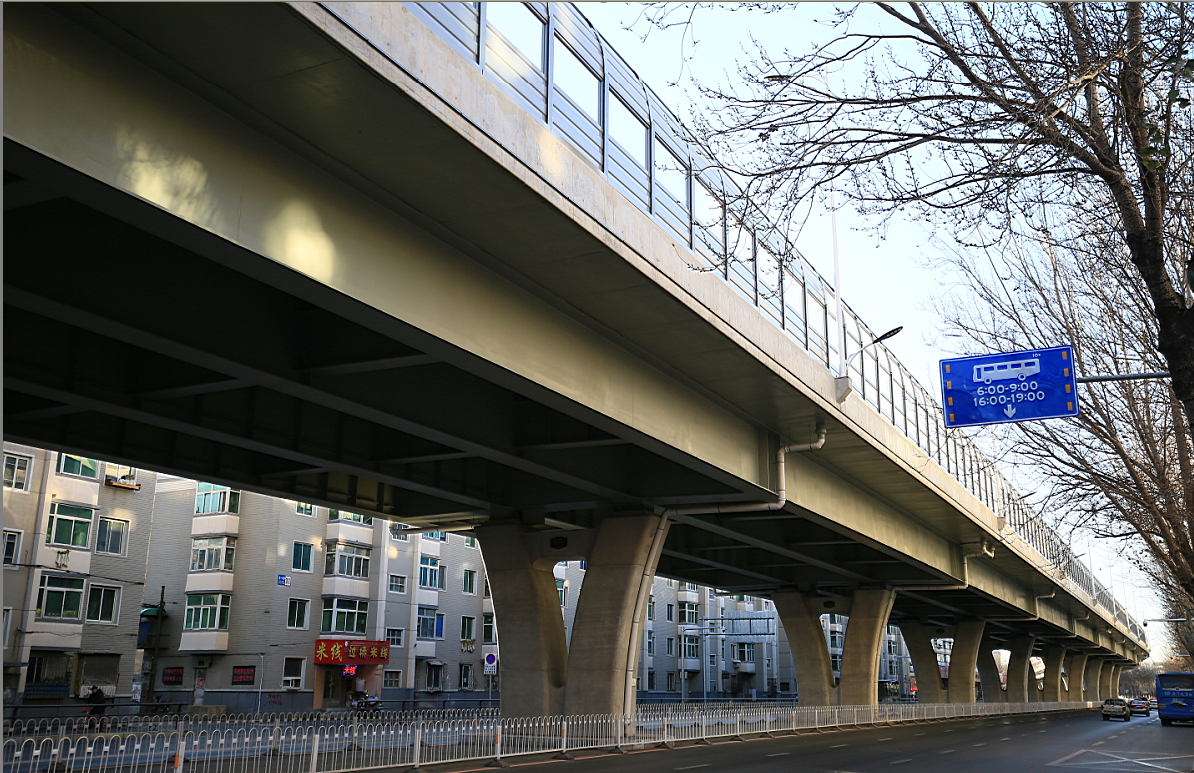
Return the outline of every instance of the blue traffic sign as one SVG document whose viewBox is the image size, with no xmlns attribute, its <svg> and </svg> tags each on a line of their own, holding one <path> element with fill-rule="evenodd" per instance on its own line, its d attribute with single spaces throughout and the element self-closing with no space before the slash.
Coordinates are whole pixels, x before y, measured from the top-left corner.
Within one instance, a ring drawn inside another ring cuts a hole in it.
<svg viewBox="0 0 1194 773">
<path fill-rule="evenodd" d="M 1015 422 L 1077 416 L 1079 412 L 1072 346 L 1062 346 L 1053 348 L 942 360 L 940 364 L 944 417 L 947 428 Z"/>
</svg>

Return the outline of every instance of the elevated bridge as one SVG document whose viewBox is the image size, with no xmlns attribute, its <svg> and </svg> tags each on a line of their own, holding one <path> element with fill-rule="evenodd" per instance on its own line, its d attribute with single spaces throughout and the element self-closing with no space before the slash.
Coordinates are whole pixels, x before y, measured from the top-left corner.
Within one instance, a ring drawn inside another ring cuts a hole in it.
<svg viewBox="0 0 1194 773">
<path fill-rule="evenodd" d="M 401 521 L 419 528 L 475 529 L 482 542 L 503 638 L 503 700 L 508 714 L 625 712 L 630 706 L 646 588 L 653 573 L 774 598 L 795 654 L 802 703 L 873 703 L 883 627 L 898 624 L 909 642 L 922 701 L 973 702 L 972 680 L 939 680 L 930 638 L 954 637 L 953 669 L 980 673 L 989 695 L 1027 701 L 1031 656 L 1045 659 L 1045 701 L 1114 693 L 1119 670 L 1148 656 L 1142 630 L 965 436 L 943 430 L 938 406 L 881 345 L 869 347 L 849 374 L 856 390 L 838 404 L 833 290 L 758 217 L 736 217 L 731 189 L 688 148 L 679 122 L 570 4 L 515 4 L 489 19 L 488 4 L 324 3 L 278 4 L 16 4 L 5 7 L 5 437 L 19 441 Z M 590 562 L 568 653 L 550 566 L 572 557 Z M 819 615 L 850 615 L 840 686 L 834 684 Z M 848 352 L 875 337 L 846 306 Z M 1012 651 L 1005 689 L 990 653 Z"/>
</svg>

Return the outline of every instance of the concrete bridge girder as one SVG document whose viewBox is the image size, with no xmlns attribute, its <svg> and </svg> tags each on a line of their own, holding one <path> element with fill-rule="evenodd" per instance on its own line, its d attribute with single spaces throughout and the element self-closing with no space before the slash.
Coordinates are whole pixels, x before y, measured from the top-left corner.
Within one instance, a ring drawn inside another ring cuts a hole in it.
<svg viewBox="0 0 1194 773">
<path fill-rule="evenodd" d="M 180 23 L 187 10 L 66 8 L 6 10 L 6 64 L 23 75 L 6 87 L 6 148 L 23 152 L 37 195 L 5 202 L 22 209 L 5 238 L 59 254 L 91 254 L 88 268 L 48 278 L 44 265 L 9 262 L 5 302 L 46 351 L 70 351 L 77 341 L 135 355 L 146 371 L 171 377 L 132 386 L 131 356 L 55 363 L 32 352 L 5 372 L 13 437 L 417 523 L 429 517 L 513 516 L 528 507 L 559 507 L 580 523 L 608 503 L 766 500 L 774 484 L 769 460 L 778 435 L 798 435 L 824 416 L 838 446 L 788 467 L 792 504 L 772 531 L 710 517 L 675 526 L 662 556 L 694 580 L 812 588 L 828 577 L 851 586 L 957 581 L 961 572 L 958 543 L 1000 535 L 992 514 L 865 405 L 837 410 L 830 379 L 804 352 L 746 312 L 731 290 L 667 261 L 679 252 L 649 221 L 466 66 L 447 59 L 423 76 L 459 78 L 461 100 L 490 100 L 496 125 L 482 131 L 369 50 L 319 7 L 257 8 L 230 24 L 196 15 L 198 27 Z M 970 567 L 969 589 L 894 598 L 903 608 L 950 607 L 956 616 L 1032 613 L 1039 574 L 1019 544 L 1003 544 L 996 560 Z M 234 315 L 213 314 L 166 291 L 184 268 L 199 267 Z M 751 404 L 701 377 L 719 368 L 780 397 Z M 192 49 L 173 62 L 129 39 L 164 43 L 186 36 L 217 42 L 202 62 Z M 563 276 L 579 262 L 599 266 L 588 281 L 602 285 L 565 297 Z M 1042 630 L 1069 630 L 1073 613 L 1052 604 L 1038 617 Z M 434 36 L 402 26 L 410 51 L 437 52 Z M 581 208 L 561 192 L 578 179 L 601 206 Z M 368 115 L 358 136 L 333 137 L 346 115 Z M 494 138 L 501 130 L 530 144 L 513 157 Z M 73 239 L 62 223 L 87 226 L 111 241 Z M 258 80 L 242 63 L 251 49 L 255 61 L 276 69 Z M 377 136 L 378 125 L 419 127 L 398 138 Z M 457 160 L 432 175 L 416 156 Z M 737 545 L 772 556 L 765 563 L 799 566 L 758 566 Z M 104 267 L 135 266 L 136 286 Z M 537 222 L 534 244 L 517 233 L 517 223 Z M 677 353 L 647 348 L 654 332 Z M 860 475 L 859 456 L 886 489 Z M 68 389 L 71 371 L 84 373 L 82 388 Z M 563 164 L 546 178 L 532 164 Z M 604 209 L 617 234 L 589 212 Z"/>
</svg>

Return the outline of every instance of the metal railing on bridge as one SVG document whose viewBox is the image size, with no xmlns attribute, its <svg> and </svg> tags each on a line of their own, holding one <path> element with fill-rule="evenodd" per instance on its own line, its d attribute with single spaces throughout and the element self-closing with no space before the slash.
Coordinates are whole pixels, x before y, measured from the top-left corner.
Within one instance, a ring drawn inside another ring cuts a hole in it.
<svg viewBox="0 0 1194 773">
<path fill-rule="evenodd" d="M 691 143 L 683 125 L 572 3 L 524 3 L 403 3 L 416 17 L 533 116 L 569 144 L 633 204 L 691 250 L 699 259 L 830 372 L 837 374 L 836 303 L 833 289 L 760 211 L 740 197 L 740 189 Z M 867 347 L 848 369 L 861 397 L 994 512 L 1043 557 L 1144 642 L 1143 630 L 966 435 L 945 429 L 940 406 L 883 344 Z M 325 8 L 400 67 L 379 33 L 371 35 L 369 10 L 350 2 L 323 2 Z M 847 351 L 854 352 L 877 336 L 843 301 Z"/>
<path fill-rule="evenodd" d="M 757 734 L 788 733 L 970 717 L 1087 709 L 1096 704 L 1085 702 L 1021 704 L 883 704 L 875 706 L 804 707 L 789 704 L 708 708 L 657 707 L 641 710 L 632 716 L 608 715 L 502 719 L 488 713 L 403 720 L 364 717 L 338 724 L 301 719 L 226 725 L 189 723 L 174 728 L 85 732 L 78 734 L 42 736 L 7 733 L 2 749 L 3 773 L 28 773 L 53 770 L 108 771 L 123 773 L 326 773 L 385 768 L 410 768 L 422 765 L 596 749 L 618 750 Z"/>
</svg>

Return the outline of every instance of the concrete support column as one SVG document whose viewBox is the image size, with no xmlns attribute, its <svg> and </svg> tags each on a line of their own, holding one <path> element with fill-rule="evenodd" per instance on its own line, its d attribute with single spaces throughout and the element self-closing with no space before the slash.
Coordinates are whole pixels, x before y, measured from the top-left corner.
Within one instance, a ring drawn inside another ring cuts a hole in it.
<svg viewBox="0 0 1194 773">
<path fill-rule="evenodd" d="M 1104 659 L 1100 674 L 1099 685 L 1099 700 L 1104 700 L 1111 697 L 1117 697 L 1112 691 L 1112 684 L 1113 674 L 1115 669 L 1113 664 Z"/>
<path fill-rule="evenodd" d="M 1067 669 L 1069 686 L 1067 701 L 1080 701 L 1087 700 L 1084 696 L 1083 683 L 1085 676 L 1088 653 L 1074 652 L 1069 660 Z"/>
<path fill-rule="evenodd" d="M 873 705 L 878 702 L 877 687 L 884 636 L 895 597 L 895 590 L 881 589 L 860 589 L 854 592 L 848 622 L 846 628 L 838 696 L 840 705 Z"/>
<path fill-rule="evenodd" d="M 910 656 L 916 679 L 917 691 L 917 699 L 919 703 L 941 703 L 946 701 L 945 691 L 940 675 L 940 671 L 929 631 L 918 621 L 907 619 L 899 621 L 900 629 Z"/>
<path fill-rule="evenodd" d="M 1088 659 L 1087 663 L 1085 679 L 1086 684 L 1085 695 L 1085 700 L 1090 701 L 1099 702 L 1103 700 L 1103 696 L 1100 688 L 1102 677 L 1102 671 L 1104 666 L 1104 662 L 1101 658 L 1093 657 Z"/>
<path fill-rule="evenodd" d="M 475 530 L 484 551 L 486 567 L 501 643 L 501 687 L 503 716 L 552 716 L 562 713 L 568 654 L 563 620 L 553 570 L 556 559 L 542 557 L 535 539 L 520 524 L 481 525 Z"/>
<path fill-rule="evenodd" d="M 1120 694 L 1119 683 L 1121 674 L 1123 669 L 1123 665 L 1117 663 L 1112 666 L 1112 670 L 1107 697 L 1118 697 Z"/>
<path fill-rule="evenodd" d="M 588 555 L 584 584 L 576 608 L 568 658 L 565 709 L 567 714 L 621 714 L 634 712 L 636 694 L 634 683 L 646 603 L 667 529 L 660 516 L 654 514 L 608 517 L 597 526 Z"/>
<path fill-rule="evenodd" d="M 1061 694 L 1062 684 L 1061 677 L 1062 667 L 1066 652 L 1065 647 L 1058 645 L 1049 645 L 1046 649 L 1044 659 L 1045 672 L 1044 677 L 1044 688 L 1042 699 L 1047 702 L 1054 702 L 1062 700 Z"/>
<path fill-rule="evenodd" d="M 982 640 L 985 624 L 983 620 L 970 620 L 959 623 L 956 627 L 950 658 L 948 700 L 952 703 L 975 703 L 975 673 L 980 644 Z"/>
<path fill-rule="evenodd" d="M 1007 701 L 1013 703 L 1024 703 L 1029 702 L 1029 684 L 1030 660 L 1033 651 L 1034 637 L 1025 635 L 1016 637 L 1012 642 L 1007 672 Z M 1035 700 L 1036 692 L 1034 684 L 1032 692 Z"/>
<path fill-rule="evenodd" d="M 832 667 L 824 630 L 820 621 L 820 615 L 827 613 L 821 606 L 823 598 L 795 591 L 778 591 L 771 596 L 789 643 L 795 667 L 797 685 L 802 706 L 824 706 L 833 704 L 835 695 L 832 672 Z M 828 611 L 838 612 L 836 608 Z"/>
<path fill-rule="evenodd" d="M 983 698 L 985 703 L 1001 703 L 1005 701 L 1005 695 L 1000 677 L 998 666 L 994 656 L 994 651 L 999 645 L 991 639 L 983 638 L 978 653 L 976 665 L 982 685 Z"/>
</svg>

